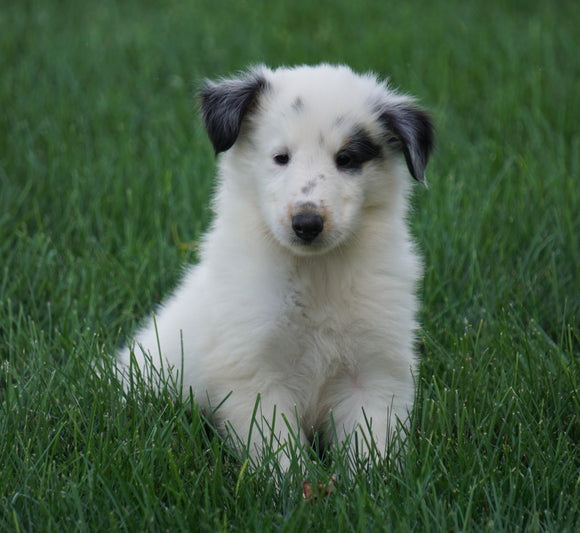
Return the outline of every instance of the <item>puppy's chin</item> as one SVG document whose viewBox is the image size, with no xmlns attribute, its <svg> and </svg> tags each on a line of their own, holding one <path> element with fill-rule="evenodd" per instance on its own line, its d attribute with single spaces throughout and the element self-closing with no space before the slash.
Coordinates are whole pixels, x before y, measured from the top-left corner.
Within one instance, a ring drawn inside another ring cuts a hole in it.
<svg viewBox="0 0 580 533">
<path fill-rule="evenodd" d="M 294 254 L 298 256 L 318 256 L 323 255 L 335 247 L 331 245 L 318 244 L 312 243 L 305 243 L 297 239 L 286 247 Z"/>
<path fill-rule="evenodd" d="M 311 242 L 307 242 L 293 235 L 290 235 L 283 239 L 275 238 L 281 246 L 294 255 L 304 257 L 310 257 L 321 256 L 339 247 L 343 240 L 322 235 Z"/>
</svg>

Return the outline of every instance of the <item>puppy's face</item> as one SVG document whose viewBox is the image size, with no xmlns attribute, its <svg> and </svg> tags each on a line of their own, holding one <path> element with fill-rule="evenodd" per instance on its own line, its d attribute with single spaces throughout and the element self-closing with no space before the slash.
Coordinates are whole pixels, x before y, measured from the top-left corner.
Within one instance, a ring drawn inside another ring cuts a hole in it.
<svg viewBox="0 0 580 533">
<path fill-rule="evenodd" d="M 397 95 L 370 76 L 357 76 L 347 68 L 325 66 L 272 70 L 259 68 L 246 78 L 208 85 L 203 95 L 202 107 L 207 128 L 217 153 L 234 146 L 234 155 L 244 161 L 244 167 L 255 181 L 259 204 L 267 230 L 281 245 L 297 254 L 316 254 L 323 253 L 345 242 L 354 234 L 366 210 L 385 204 L 399 177 L 403 154 L 412 175 L 421 182 L 432 141 L 431 125 L 425 114 L 413 106 L 410 98 Z"/>
<path fill-rule="evenodd" d="M 346 100 L 342 102 L 330 102 L 325 99 L 328 95 L 306 87 L 291 88 L 285 85 L 279 88 L 275 87 L 264 99 L 260 109 L 256 112 L 250 136 L 257 163 L 254 170 L 260 196 L 260 206 L 269 229 L 281 244 L 300 254 L 320 253 L 338 245 L 355 232 L 364 205 L 370 200 L 369 195 L 385 163 L 386 150 L 374 119 L 363 109 L 358 109 Z"/>
</svg>

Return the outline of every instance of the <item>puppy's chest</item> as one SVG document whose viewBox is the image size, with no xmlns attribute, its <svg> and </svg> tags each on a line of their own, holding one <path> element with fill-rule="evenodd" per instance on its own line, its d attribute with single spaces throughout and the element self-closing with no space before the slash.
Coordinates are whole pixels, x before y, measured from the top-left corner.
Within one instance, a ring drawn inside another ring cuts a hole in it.
<svg viewBox="0 0 580 533">
<path fill-rule="evenodd" d="M 346 292 L 341 292 L 331 284 L 321 284 L 314 286 L 308 283 L 293 282 L 285 292 L 277 322 L 277 336 L 285 338 L 286 354 L 289 362 L 301 369 L 308 367 L 324 372 L 327 366 L 334 366 L 338 363 L 346 363 L 352 360 L 356 335 L 354 325 L 357 321 L 354 315 L 352 306 L 347 303 L 348 298 Z"/>
<path fill-rule="evenodd" d="M 311 332 L 318 332 L 322 329 L 334 329 L 341 326 L 345 319 L 346 311 L 336 295 L 320 289 L 313 290 L 309 286 L 303 287 L 299 286 L 290 288 L 285 294 L 281 311 L 281 319 L 287 322 L 289 327 L 297 329 L 307 334 Z"/>
</svg>

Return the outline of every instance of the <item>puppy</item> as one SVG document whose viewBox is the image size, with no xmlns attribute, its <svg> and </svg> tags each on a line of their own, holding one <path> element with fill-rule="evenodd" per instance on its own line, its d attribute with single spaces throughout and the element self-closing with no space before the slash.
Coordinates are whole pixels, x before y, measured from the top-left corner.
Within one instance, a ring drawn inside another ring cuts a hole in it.
<svg viewBox="0 0 580 533">
<path fill-rule="evenodd" d="M 280 467 L 288 469 L 291 459 L 284 447 L 292 438 L 308 444 L 316 433 L 335 446 L 356 437 L 358 454 L 383 453 L 398 421 L 405 423 L 414 398 L 416 286 L 422 270 L 406 224 L 410 177 L 425 184 L 425 168 L 433 145 L 433 127 L 428 115 L 407 96 L 398 94 L 371 74 L 357 75 L 347 67 L 324 65 L 271 70 L 259 65 L 240 77 L 206 83 L 201 93 L 202 116 L 209 138 L 219 158 L 218 184 L 213 202 L 214 220 L 201 245 L 199 265 L 189 267 L 175 292 L 118 355 L 122 367 L 139 366 L 145 373 L 153 367 L 169 372 L 212 418 L 218 429 L 246 444 L 253 459 L 260 462 L 267 442 L 280 444 Z"/>
</svg>

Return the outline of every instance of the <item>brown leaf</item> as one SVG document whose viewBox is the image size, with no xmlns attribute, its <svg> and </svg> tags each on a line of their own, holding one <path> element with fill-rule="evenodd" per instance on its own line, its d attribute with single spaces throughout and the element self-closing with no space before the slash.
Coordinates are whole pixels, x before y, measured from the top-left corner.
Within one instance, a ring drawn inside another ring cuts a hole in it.
<svg viewBox="0 0 580 533">
<path fill-rule="evenodd" d="M 310 502 L 315 501 L 318 497 L 323 498 L 333 492 L 336 485 L 337 478 L 334 473 L 328 483 L 318 482 L 317 486 L 318 490 L 314 493 L 313 490 L 312 483 L 305 480 L 302 485 L 303 491 L 303 497 L 305 501 Z"/>
</svg>

